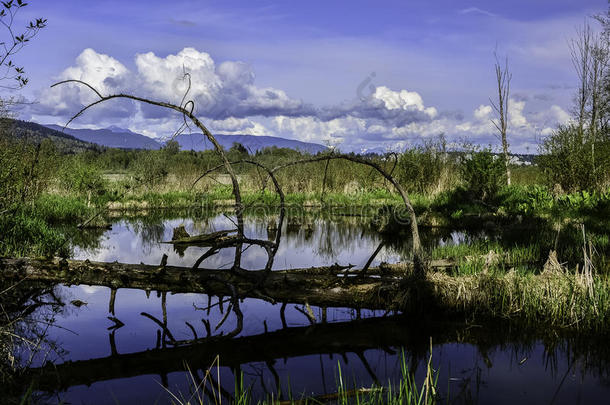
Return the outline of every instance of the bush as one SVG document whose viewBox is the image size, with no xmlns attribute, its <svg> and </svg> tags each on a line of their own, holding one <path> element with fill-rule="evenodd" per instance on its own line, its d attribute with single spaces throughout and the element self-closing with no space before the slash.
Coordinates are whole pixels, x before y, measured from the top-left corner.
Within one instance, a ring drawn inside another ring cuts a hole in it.
<svg viewBox="0 0 610 405">
<path fill-rule="evenodd" d="M 72 164 L 65 165 L 61 174 L 61 182 L 66 190 L 82 195 L 87 196 L 88 206 L 92 199 L 102 195 L 106 192 L 107 183 L 103 177 L 102 172 L 97 168 L 78 159 Z"/>
<path fill-rule="evenodd" d="M 163 150 L 159 151 L 147 151 L 139 154 L 132 167 L 135 175 L 136 185 L 141 185 L 150 189 L 162 183 L 167 177 L 169 173 L 169 165 L 168 160 L 169 154 L 165 154 Z"/>
<path fill-rule="evenodd" d="M 538 185 L 530 186 L 516 186 L 512 186 L 504 187 L 501 191 L 499 195 L 502 210 L 512 214 L 531 215 L 539 214 L 543 212 L 547 212 L 554 208 L 554 200 L 553 196 L 546 187 Z"/>
<path fill-rule="evenodd" d="M 604 188 L 608 181 L 610 165 L 610 144 L 607 134 L 599 134 L 595 135 L 587 129 L 583 129 L 573 124 L 561 126 L 543 141 L 540 147 L 541 155 L 538 159 L 538 164 L 542 170 L 548 183 L 552 187 L 559 185 L 566 192 L 599 189 Z"/>
<path fill-rule="evenodd" d="M 473 151 L 462 158 L 460 170 L 461 174 L 471 198 L 478 199 L 482 201 L 488 201 L 495 198 L 500 188 L 506 181 L 506 172 L 503 158 L 495 155 L 488 149 L 478 151 Z"/>
<path fill-rule="evenodd" d="M 4 133 L 0 128 L 0 211 L 19 204 L 31 201 L 37 197 L 48 185 L 54 173 L 54 165 L 57 157 L 55 147 L 51 141 L 46 140 L 39 144 L 32 143 L 25 140 L 13 140 L 10 133 Z"/>
<path fill-rule="evenodd" d="M 429 141 L 418 147 L 407 150 L 401 154 L 398 163 L 398 178 L 400 182 L 409 192 L 426 193 L 432 193 L 446 188 L 451 184 L 442 184 L 445 183 L 452 183 L 451 174 L 455 172 L 453 163 L 449 155 L 446 150 L 446 143 L 442 135 L 437 141 Z"/>
</svg>

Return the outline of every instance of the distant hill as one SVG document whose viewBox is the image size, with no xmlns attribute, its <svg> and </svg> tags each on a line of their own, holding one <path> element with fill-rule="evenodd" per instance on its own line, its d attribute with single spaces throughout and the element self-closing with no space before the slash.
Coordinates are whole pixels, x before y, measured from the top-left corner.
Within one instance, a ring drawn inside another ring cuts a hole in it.
<svg viewBox="0 0 610 405">
<path fill-rule="evenodd" d="M 15 137 L 21 139 L 25 139 L 34 143 L 39 143 L 46 139 L 53 141 L 59 151 L 63 153 L 74 153 L 97 148 L 98 146 L 81 140 L 60 131 L 32 122 L 17 120 L 12 120 L 9 122 L 10 128 L 10 133 Z"/>
<path fill-rule="evenodd" d="M 66 128 L 64 132 L 83 141 L 99 145 L 113 148 L 132 149 L 159 149 L 163 146 L 153 139 L 149 137 L 124 129 L 112 126 L 104 129 L 78 129 Z M 47 125 L 47 127 L 53 129 L 61 131 L 63 128 L 57 125 Z"/>
<path fill-rule="evenodd" d="M 160 149 L 165 144 L 154 139 L 128 130 L 115 127 L 94 130 L 88 129 L 77 129 L 67 128 L 64 132 L 74 137 L 84 141 L 107 147 L 129 149 Z M 252 153 L 267 147 L 289 148 L 313 154 L 327 150 L 325 146 L 317 144 L 298 141 L 279 137 L 269 136 L 239 135 L 230 135 L 218 134 L 214 136 L 223 148 L 228 149 L 236 142 L 241 144 Z M 191 150 L 200 151 L 213 149 L 212 144 L 200 134 L 182 134 L 174 138 L 180 145 L 182 150 Z M 62 127 L 55 125 L 47 125 L 48 128 L 62 131 Z"/>
<path fill-rule="evenodd" d="M 241 143 L 251 154 L 267 147 L 288 148 L 314 154 L 321 152 L 326 151 L 328 147 L 318 144 L 305 142 L 278 137 L 270 136 L 240 135 L 228 135 L 218 134 L 214 136 L 224 149 L 228 149 L 232 147 L 233 143 Z M 201 134 L 182 134 L 174 138 L 180 145 L 182 150 L 192 150 L 199 151 L 213 149 L 213 145 Z"/>
</svg>

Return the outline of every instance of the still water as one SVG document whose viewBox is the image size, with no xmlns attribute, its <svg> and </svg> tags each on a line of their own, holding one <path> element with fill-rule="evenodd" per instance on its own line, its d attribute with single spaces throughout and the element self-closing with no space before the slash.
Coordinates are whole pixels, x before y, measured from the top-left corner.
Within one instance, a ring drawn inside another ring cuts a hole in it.
<svg viewBox="0 0 610 405">
<path fill-rule="evenodd" d="M 518 331 L 507 325 L 475 325 L 459 322 L 442 324 L 430 319 L 414 319 L 381 311 L 357 311 L 346 308 L 312 308 L 317 322 L 312 326 L 301 305 L 287 304 L 281 316 L 281 305 L 254 299 L 245 299 L 240 306 L 244 316 L 244 327 L 238 337 L 174 348 L 161 337 L 161 328 L 151 317 L 161 321 L 176 340 L 206 336 L 205 319 L 215 334 L 231 332 L 236 324 L 236 316 L 228 311 L 227 297 L 209 297 L 204 294 L 158 294 L 153 290 L 118 289 L 114 298 L 114 313 L 110 313 L 111 290 L 105 286 L 54 286 L 55 294 L 65 303 L 48 330 L 48 340 L 58 348 L 34 359 L 33 368 L 52 361 L 56 366 L 54 372 L 46 372 L 40 379 L 40 400 L 49 403 L 170 403 L 172 394 L 188 400 L 192 386 L 189 374 L 201 378 L 204 371 L 213 365 L 215 384 L 221 383 L 223 400 L 229 400 L 234 393 L 235 375 L 243 375 L 245 387 L 251 387 L 253 397 L 260 398 L 279 392 L 282 397 L 332 393 L 336 391 L 339 374 L 348 387 L 366 387 L 398 380 L 403 359 L 414 373 L 418 384 L 423 380 L 431 342 L 433 367 L 439 371 L 438 384 L 443 402 L 492 404 L 537 403 L 571 404 L 580 403 L 606 403 L 610 397 L 609 373 L 610 351 L 592 339 L 551 338 L 543 331 Z M 114 222 L 111 230 L 93 231 L 75 240 L 74 258 L 108 262 L 159 264 L 163 255 L 167 253 L 169 265 L 191 266 L 206 248 L 192 247 L 178 251 L 163 242 L 171 239 L 173 227 L 184 225 L 189 233 L 196 234 L 235 228 L 230 217 L 221 214 L 200 218 L 180 218 L 157 220 L 120 219 Z M 284 224 L 280 246 L 274 262 L 274 270 L 329 265 L 335 263 L 363 266 L 383 239 L 363 219 L 351 217 L 313 217 Z M 275 217 L 246 217 L 245 233 L 252 238 L 273 239 Z M 408 258 L 406 243 L 395 241 L 382 249 L 373 263 L 400 261 Z M 427 243 L 448 244 L 464 243 L 478 236 L 454 231 L 424 236 Z M 242 267 L 253 270 L 263 268 L 268 257 L 262 248 L 253 246 L 243 252 Z M 224 249 L 201 264 L 206 268 L 226 268 L 232 265 L 233 249 Z M 215 367 L 219 355 L 221 366 Z"/>
</svg>

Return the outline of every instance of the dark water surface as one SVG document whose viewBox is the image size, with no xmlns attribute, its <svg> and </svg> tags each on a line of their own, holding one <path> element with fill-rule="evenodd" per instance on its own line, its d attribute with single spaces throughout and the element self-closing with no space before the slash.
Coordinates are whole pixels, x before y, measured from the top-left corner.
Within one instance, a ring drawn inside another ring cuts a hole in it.
<svg viewBox="0 0 610 405">
<path fill-rule="evenodd" d="M 66 305 L 56 317 L 55 326 L 48 329 L 48 340 L 57 344 L 62 352 L 36 357 L 34 367 L 50 360 L 57 365 L 56 374 L 48 373 L 41 377 L 41 400 L 51 403 L 95 404 L 168 403 L 171 398 L 168 390 L 179 397 L 189 398 L 189 373 L 201 377 L 219 355 L 222 367 L 214 368 L 214 379 L 219 379 L 228 401 L 234 390 L 234 376 L 243 373 L 245 386 L 251 386 L 255 399 L 281 390 L 283 396 L 317 395 L 336 391 L 339 368 L 346 385 L 367 386 L 398 380 L 403 358 L 414 373 L 419 385 L 423 380 L 432 338 L 432 363 L 439 372 L 438 385 L 443 402 L 492 404 L 537 403 L 571 404 L 580 403 L 610 403 L 610 354 L 605 345 L 585 336 L 578 339 L 552 338 L 544 331 L 518 331 L 507 325 L 438 324 L 431 319 L 415 319 L 379 311 L 357 311 L 346 308 L 313 309 L 317 323 L 312 327 L 301 305 L 287 304 L 283 322 L 280 311 L 281 306 L 255 299 L 245 299 L 241 305 L 245 327 L 236 338 L 175 348 L 159 341 L 160 327 L 142 312 L 164 321 L 176 340 L 194 338 L 191 324 L 200 338 L 205 335 L 204 318 L 214 328 L 225 316 L 228 304 L 213 305 L 228 298 L 197 294 L 158 294 L 154 291 L 119 289 L 115 296 L 114 315 L 109 313 L 110 289 L 102 286 L 55 286 L 56 295 L 64 302 L 83 301 L 83 305 Z M 84 235 L 75 248 L 74 258 L 110 262 L 158 264 L 165 253 L 169 264 L 189 267 L 206 248 L 190 247 L 178 253 L 172 245 L 160 243 L 171 239 L 173 227 L 183 224 L 191 234 L 234 228 L 231 220 L 221 214 L 204 219 L 175 219 L 155 221 L 117 220 L 111 230 Z M 358 218 L 348 217 L 326 218 L 314 217 L 300 223 L 284 225 L 280 247 L 274 261 L 274 270 L 349 263 L 362 267 L 382 239 Z M 274 218 L 246 217 L 247 236 L 265 239 L 274 235 L 268 225 Z M 242 267 L 250 269 L 263 268 L 268 257 L 262 248 L 252 247 L 243 252 Z M 407 259 L 408 246 L 396 242 L 390 247 L 383 248 L 375 261 L 394 262 Z M 226 249 L 203 263 L 202 268 L 230 268 L 234 249 Z M 470 236 L 460 232 L 446 232 L 442 237 L 428 236 L 428 240 L 449 244 L 465 242 Z M 231 332 L 237 321 L 232 312 L 214 334 Z M 118 318 L 125 326 L 113 330 L 109 315 Z"/>
</svg>

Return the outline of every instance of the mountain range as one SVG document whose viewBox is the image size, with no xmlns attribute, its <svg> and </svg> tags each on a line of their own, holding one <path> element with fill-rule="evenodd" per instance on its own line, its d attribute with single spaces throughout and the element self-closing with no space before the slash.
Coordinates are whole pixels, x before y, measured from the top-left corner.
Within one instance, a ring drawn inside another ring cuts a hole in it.
<svg viewBox="0 0 610 405">
<path fill-rule="evenodd" d="M 85 142 L 92 143 L 102 146 L 113 148 L 132 149 L 160 149 L 163 145 L 149 137 L 124 129 L 113 126 L 105 129 L 80 129 L 66 128 L 56 125 L 47 125 L 48 128 L 63 132 Z"/>
<path fill-rule="evenodd" d="M 228 149 L 232 147 L 234 143 L 242 144 L 251 154 L 267 147 L 288 148 L 298 150 L 312 154 L 315 154 L 327 150 L 327 147 L 322 145 L 283 138 L 279 137 L 269 136 L 239 135 L 230 135 L 218 134 L 214 136 L 218 142 L 224 149 Z M 192 133 L 194 134 L 180 134 L 173 139 L 180 144 L 182 150 L 193 150 L 197 151 L 213 149 L 211 142 L 201 134 Z"/>
<path fill-rule="evenodd" d="M 164 143 L 141 134 L 114 126 L 103 129 L 80 129 L 66 128 L 56 125 L 46 125 L 47 128 L 57 131 L 62 131 L 67 134 L 82 141 L 107 147 L 129 149 L 159 149 L 163 147 Z M 241 143 L 251 154 L 266 147 L 290 148 L 313 154 L 325 151 L 326 147 L 322 145 L 283 138 L 271 136 L 239 135 L 232 135 L 216 134 L 215 138 L 223 148 L 228 149 L 235 143 Z M 192 150 L 199 151 L 213 149 L 213 145 L 200 133 L 182 134 L 177 136 L 173 139 L 178 142 L 182 150 Z"/>
<path fill-rule="evenodd" d="M 97 148 L 97 145 L 92 144 L 60 131 L 32 122 L 17 120 L 10 121 L 10 133 L 16 138 L 23 139 L 36 144 L 40 143 L 45 139 L 49 139 L 54 143 L 57 150 L 63 153 L 76 153 Z"/>
</svg>

